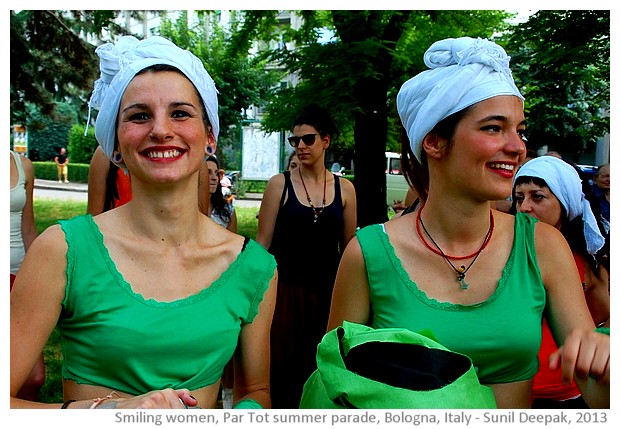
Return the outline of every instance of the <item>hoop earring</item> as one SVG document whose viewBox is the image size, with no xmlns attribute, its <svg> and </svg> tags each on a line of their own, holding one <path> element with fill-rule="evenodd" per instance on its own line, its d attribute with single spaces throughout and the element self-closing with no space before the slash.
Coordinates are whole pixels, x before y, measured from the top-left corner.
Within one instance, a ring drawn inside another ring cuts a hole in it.
<svg viewBox="0 0 620 429">
<path fill-rule="evenodd" d="M 121 151 L 114 151 L 113 154 L 112 159 L 114 163 L 118 163 L 122 162 L 122 154 L 119 152 Z"/>
<path fill-rule="evenodd" d="M 205 152 L 207 155 L 208 156 L 212 156 L 214 154 L 214 150 L 212 146 L 208 145 L 205 148 Z"/>
</svg>

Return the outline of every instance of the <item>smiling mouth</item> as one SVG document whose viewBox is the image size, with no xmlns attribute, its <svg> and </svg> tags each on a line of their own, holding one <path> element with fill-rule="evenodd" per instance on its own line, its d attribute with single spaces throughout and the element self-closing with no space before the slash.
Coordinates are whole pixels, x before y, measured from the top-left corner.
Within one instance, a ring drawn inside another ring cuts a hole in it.
<svg viewBox="0 0 620 429">
<path fill-rule="evenodd" d="M 515 166 L 511 164 L 497 163 L 490 163 L 489 166 L 490 168 L 508 171 L 512 172 L 515 168 Z"/>
<path fill-rule="evenodd" d="M 170 149 L 172 150 L 158 151 L 150 151 L 146 153 L 146 156 L 151 159 L 162 159 L 173 158 L 178 156 L 181 155 L 181 152 L 175 149 Z"/>
</svg>

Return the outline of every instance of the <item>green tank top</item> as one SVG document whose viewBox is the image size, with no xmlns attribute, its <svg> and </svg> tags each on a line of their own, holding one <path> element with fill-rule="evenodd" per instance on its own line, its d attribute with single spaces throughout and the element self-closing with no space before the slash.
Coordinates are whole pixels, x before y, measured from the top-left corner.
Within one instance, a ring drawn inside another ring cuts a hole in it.
<svg viewBox="0 0 620 429">
<path fill-rule="evenodd" d="M 399 327 L 416 332 L 427 329 L 431 331 L 440 343 L 449 349 L 469 356 L 477 370 L 481 383 L 490 384 L 520 381 L 532 378 L 538 369 L 537 355 L 541 341 L 541 320 L 546 301 L 546 293 L 540 274 L 535 251 L 534 236 L 535 218 L 520 213 L 515 216 L 515 238 L 511 252 L 495 291 L 486 301 L 471 305 L 464 305 L 438 301 L 427 297 L 408 276 L 394 250 L 382 225 L 372 225 L 357 231 L 357 237 L 361 247 L 366 266 L 370 288 L 371 314 L 371 326 L 375 328 Z"/>
<path fill-rule="evenodd" d="M 275 259 L 256 242 L 251 240 L 221 277 L 197 294 L 172 302 L 160 302 L 135 293 L 117 270 L 104 245 L 102 234 L 89 214 L 60 222 L 68 244 L 67 261 L 67 285 L 58 326 L 60 331 L 63 357 L 62 374 L 64 378 L 85 384 L 102 386 L 135 395 L 158 389 L 169 388 L 194 390 L 217 382 L 235 350 L 242 325 L 252 323 L 276 267 Z"/>
</svg>

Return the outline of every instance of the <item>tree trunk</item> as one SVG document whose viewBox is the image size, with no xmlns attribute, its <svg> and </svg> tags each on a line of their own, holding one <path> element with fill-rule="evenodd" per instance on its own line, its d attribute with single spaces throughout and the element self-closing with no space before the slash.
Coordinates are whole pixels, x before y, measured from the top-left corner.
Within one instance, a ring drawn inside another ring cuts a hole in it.
<svg viewBox="0 0 620 429">
<path fill-rule="evenodd" d="M 354 181 L 357 197 L 357 210 L 358 226 L 362 227 L 368 225 L 387 221 L 385 161 L 385 154 L 387 135 L 387 112 L 386 108 L 387 94 L 387 89 L 382 81 L 367 79 L 361 79 L 356 82 L 355 89 L 355 95 L 362 108 L 360 112 L 355 114 L 354 136 L 355 140 L 354 169 Z"/>
<path fill-rule="evenodd" d="M 354 115 L 355 122 L 354 129 L 355 146 L 354 163 L 354 181 L 357 197 L 357 212 L 358 226 L 363 227 L 371 224 L 385 222 L 387 218 L 385 159 L 388 126 L 387 95 L 393 58 L 393 51 L 411 12 L 387 11 L 369 11 L 353 13 L 345 11 L 332 11 L 333 20 L 343 43 L 353 46 L 358 43 L 367 43 L 373 38 L 375 42 L 374 49 L 367 50 L 367 55 L 358 57 L 360 76 L 356 76 L 356 82 L 354 86 L 354 97 L 359 108 Z"/>
</svg>

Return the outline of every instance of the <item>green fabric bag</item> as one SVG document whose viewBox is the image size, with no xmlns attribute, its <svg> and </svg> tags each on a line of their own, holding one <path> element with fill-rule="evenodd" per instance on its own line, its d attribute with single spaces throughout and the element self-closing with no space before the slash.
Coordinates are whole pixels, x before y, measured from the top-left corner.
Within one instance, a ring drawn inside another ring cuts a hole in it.
<svg viewBox="0 0 620 429">
<path fill-rule="evenodd" d="M 417 333 L 404 329 L 396 328 L 374 329 L 367 326 L 344 321 L 341 326 L 327 333 L 318 346 L 317 357 L 317 368 L 304 385 L 300 409 L 338 409 L 347 408 L 370 409 L 442 409 L 497 408 L 492 388 L 480 384 L 470 357 L 450 351 L 433 339 L 431 333 Z"/>
</svg>

